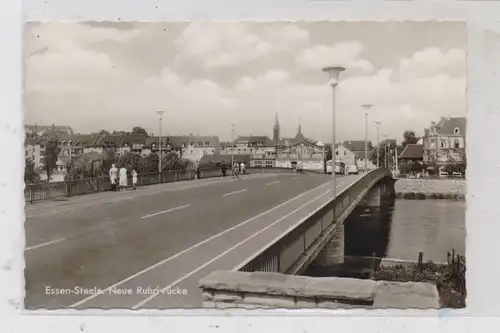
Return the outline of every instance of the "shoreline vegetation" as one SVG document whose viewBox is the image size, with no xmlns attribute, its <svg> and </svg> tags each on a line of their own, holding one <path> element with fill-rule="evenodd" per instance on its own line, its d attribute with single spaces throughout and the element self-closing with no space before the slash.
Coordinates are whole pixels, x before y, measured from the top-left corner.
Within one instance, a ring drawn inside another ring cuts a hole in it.
<svg viewBox="0 0 500 333">
<path fill-rule="evenodd" d="M 436 285 L 439 295 L 441 308 L 465 308 L 466 298 L 467 297 L 465 276 L 466 272 L 466 262 L 464 256 L 456 255 L 453 250 L 452 253 L 447 252 L 447 263 L 443 264 L 437 264 L 430 261 L 423 263 L 423 253 L 419 253 L 419 260 L 415 263 L 410 263 L 398 264 L 387 266 L 380 266 L 372 271 L 372 279 L 378 281 L 382 280 L 386 281 L 409 282 L 424 282 Z"/>
</svg>

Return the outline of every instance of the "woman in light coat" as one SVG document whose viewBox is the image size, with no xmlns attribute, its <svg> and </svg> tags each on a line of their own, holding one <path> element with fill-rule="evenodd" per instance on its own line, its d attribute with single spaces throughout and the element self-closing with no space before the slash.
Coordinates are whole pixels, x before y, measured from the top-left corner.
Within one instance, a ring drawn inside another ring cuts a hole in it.
<svg viewBox="0 0 500 333">
<path fill-rule="evenodd" d="M 136 170 L 134 168 L 132 171 L 132 177 L 133 189 L 136 190 L 136 187 L 138 179 L 138 174 Z"/>
<path fill-rule="evenodd" d="M 119 183 L 121 191 L 125 191 L 125 189 L 128 185 L 127 174 L 127 169 L 123 166 L 122 166 L 119 171 Z"/>
<path fill-rule="evenodd" d="M 116 188 L 118 176 L 118 170 L 115 165 L 116 164 L 112 164 L 112 166 L 109 172 L 109 174 L 111 185 L 111 189 L 112 191 L 116 191 Z"/>
</svg>

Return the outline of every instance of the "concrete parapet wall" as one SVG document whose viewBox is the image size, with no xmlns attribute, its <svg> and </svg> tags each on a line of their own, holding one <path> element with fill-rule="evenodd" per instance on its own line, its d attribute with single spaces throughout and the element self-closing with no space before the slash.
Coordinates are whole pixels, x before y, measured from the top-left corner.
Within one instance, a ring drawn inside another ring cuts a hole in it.
<svg viewBox="0 0 500 333">
<path fill-rule="evenodd" d="M 436 287 L 432 284 L 417 282 L 398 282 L 378 281 L 347 278 L 327 277 L 318 278 L 270 273 L 258 272 L 216 271 L 200 280 L 200 286 L 203 290 L 203 308 L 245 308 L 249 309 L 262 308 L 327 308 L 331 309 L 344 308 L 423 308 L 439 308 L 439 297 Z"/>
</svg>

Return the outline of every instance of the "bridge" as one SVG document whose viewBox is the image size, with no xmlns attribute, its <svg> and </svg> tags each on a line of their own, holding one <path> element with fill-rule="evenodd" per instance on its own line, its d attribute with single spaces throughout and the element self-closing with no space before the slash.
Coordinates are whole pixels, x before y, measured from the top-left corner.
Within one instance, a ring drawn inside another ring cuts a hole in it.
<svg viewBox="0 0 500 333">
<path fill-rule="evenodd" d="M 216 272 L 233 271 L 242 274 L 259 271 L 292 275 L 301 273 L 312 263 L 323 265 L 341 262 L 343 258 L 343 223 L 356 206 L 363 202 L 376 205 L 382 194 L 393 194 L 394 182 L 386 169 L 376 169 L 364 175 L 340 176 L 335 182 L 337 197 L 333 201 L 331 176 L 314 173 L 299 174 L 287 171 L 252 172 L 241 179 L 215 177 L 145 186 L 136 191 L 100 193 L 68 197 L 63 201 L 48 200 L 26 205 L 26 238 L 25 261 L 26 296 L 25 305 L 27 309 L 86 308 L 199 308 L 203 302 L 199 281 Z"/>
</svg>

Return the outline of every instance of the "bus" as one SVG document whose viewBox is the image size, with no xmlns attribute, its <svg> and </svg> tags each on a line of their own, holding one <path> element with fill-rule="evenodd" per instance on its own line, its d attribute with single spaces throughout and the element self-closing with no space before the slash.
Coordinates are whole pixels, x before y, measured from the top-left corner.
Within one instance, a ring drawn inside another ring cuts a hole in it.
<svg viewBox="0 0 500 333">
<path fill-rule="evenodd" d="M 345 174 L 345 163 L 341 162 L 336 162 L 335 165 L 335 173 L 338 174 Z M 326 163 L 326 172 L 327 174 L 331 174 L 332 172 L 332 160 L 328 160 Z"/>
</svg>

